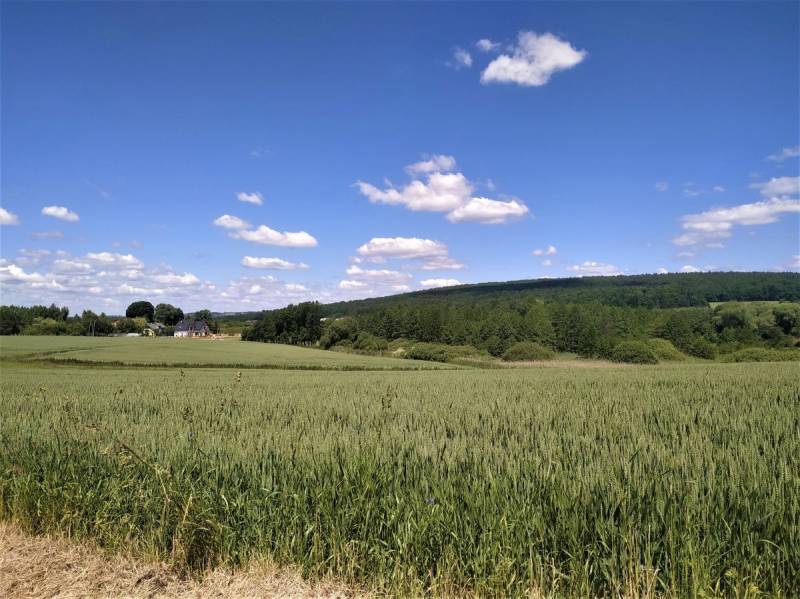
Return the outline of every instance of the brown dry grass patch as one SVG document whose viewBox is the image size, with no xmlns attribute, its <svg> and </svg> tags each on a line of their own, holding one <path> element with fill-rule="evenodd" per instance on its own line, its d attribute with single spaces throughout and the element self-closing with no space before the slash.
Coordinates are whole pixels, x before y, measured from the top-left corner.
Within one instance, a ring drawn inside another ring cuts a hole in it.
<svg viewBox="0 0 800 599">
<path fill-rule="evenodd" d="M 287 568 L 280 568 L 263 563 L 254 564 L 245 571 L 237 572 L 215 569 L 196 579 L 183 577 L 163 563 L 150 563 L 119 556 L 112 556 L 88 545 L 50 537 L 31 536 L 15 525 L 0 522 L 0 597 L 8 599 L 37 598 L 101 598 L 122 597 L 134 599 L 153 598 L 288 598 L 305 599 L 316 598 L 337 599 L 368 596 L 356 592 L 335 581 L 312 583 L 304 580 L 297 571 Z"/>
</svg>

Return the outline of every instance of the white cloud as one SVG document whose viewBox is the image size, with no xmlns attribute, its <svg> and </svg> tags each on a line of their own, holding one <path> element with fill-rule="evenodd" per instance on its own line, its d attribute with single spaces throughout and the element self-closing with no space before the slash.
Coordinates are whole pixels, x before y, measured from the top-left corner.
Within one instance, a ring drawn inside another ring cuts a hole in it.
<svg viewBox="0 0 800 599">
<path fill-rule="evenodd" d="M 104 268 L 116 268 L 133 269 L 137 270 L 143 268 L 144 264 L 138 259 L 131 254 L 122 254 L 106 252 L 100 252 L 98 253 L 86 253 L 85 259 Z"/>
<path fill-rule="evenodd" d="M 30 283 L 38 283 L 45 282 L 46 278 L 42 274 L 34 272 L 33 273 L 29 273 L 17 265 L 4 259 L 0 258 L 0 281 L 6 282 L 11 281 Z"/>
<path fill-rule="evenodd" d="M 423 174 L 435 172 L 446 172 L 454 170 L 456 166 L 456 161 L 453 156 L 445 155 L 433 155 L 428 159 L 414 163 L 405 167 L 405 170 L 411 174 Z"/>
<path fill-rule="evenodd" d="M 549 245 L 544 249 L 537 249 L 533 250 L 532 255 L 537 256 L 549 256 L 557 254 L 557 249 L 554 245 Z"/>
<path fill-rule="evenodd" d="M 341 280 L 338 285 L 338 289 L 347 290 L 361 289 L 367 287 L 367 283 L 362 281 L 354 280 Z"/>
<path fill-rule="evenodd" d="M 623 273 L 614 265 L 593 261 L 585 261 L 578 265 L 569 266 L 568 270 L 574 273 L 578 276 L 610 276 L 619 275 Z"/>
<path fill-rule="evenodd" d="M 793 195 L 800 193 L 800 176 L 787 176 L 783 177 L 773 178 L 768 182 L 756 183 L 751 184 L 750 188 L 759 188 L 762 196 L 771 197 Z"/>
<path fill-rule="evenodd" d="M 657 181 L 654 186 L 657 192 L 666 192 L 669 188 L 669 183 L 666 181 Z"/>
<path fill-rule="evenodd" d="M 241 264 L 247 268 L 261 269 L 284 270 L 309 269 L 308 265 L 304 263 L 295 263 L 278 258 L 260 257 L 246 256 L 242 258 Z"/>
<path fill-rule="evenodd" d="M 230 237 L 237 239 L 245 240 L 264 245 L 271 245 L 287 247 L 315 247 L 318 243 L 316 239 L 308 233 L 304 231 L 294 232 L 280 232 L 272 229 L 266 225 L 262 225 L 253 230 L 242 229 L 229 233 Z"/>
<path fill-rule="evenodd" d="M 226 214 L 219 217 L 213 221 L 213 224 L 217 226 L 229 229 L 247 229 L 251 227 L 250 223 L 238 217 Z"/>
<path fill-rule="evenodd" d="M 779 152 L 771 155 L 766 158 L 766 160 L 777 162 L 782 162 L 787 159 L 793 158 L 800 157 L 800 146 L 795 146 L 793 147 L 788 147 L 784 148 Z"/>
<path fill-rule="evenodd" d="M 494 42 L 487 38 L 485 38 L 478 40 L 475 45 L 480 51 L 485 52 L 489 52 L 497 50 L 500 46 L 500 43 Z"/>
<path fill-rule="evenodd" d="M 421 266 L 421 270 L 429 271 L 448 270 L 459 270 L 465 268 L 465 264 L 449 257 L 442 257 L 440 258 L 433 258 L 424 262 Z"/>
<path fill-rule="evenodd" d="M 681 267 L 680 272 L 685 273 L 694 273 L 703 272 L 703 269 L 700 268 L 692 265 L 685 265 Z"/>
<path fill-rule="evenodd" d="M 237 199 L 242 202 L 250 203 L 261 206 L 263 202 L 263 196 L 258 192 L 254 192 L 250 193 L 246 192 L 237 192 Z"/>
<path fill-rule="evenodd" d="M 426 279 L 419 282 L 420 286 L 424 288 L 438 288 L 454 286 L 463 284 L 459 280 L 451 278 L 434 278 L 430 279 Z"/>
<path fill-rule="evenodd" d="M 577 50 L 569 43 L 550 33 L 538 34 L 528 31 L 521 31 L 518 36 L 517 44 L 513 49 L 513 55 L 503 54 L 494 59 L 481 74 L 481 82 L 485 84 L 492 83 L 515 83 L 522 86 L 541 86 L 546 84 L 554 73 L 572 68 L 582 62 L 587 54 L 584 50 Z"/>
<path fill-rule="evenodd" d="M 92 265 L 87 262 L 82 262 L 77 260 L 63 259 L 58 259 L 53 262 L 53 270 L 60 272 L 88 272 L 92 270 Z"/>
<path fill-rule="evenodd" d="M 460 70 L 462 68 L 470 68 L 473 62 L 472 58 L 469 52 L 460 47 L 456 47 L 453 52 L 453 62 L 448 64 L 457 70 Z"/>
<path fill-rule="evenodd" d="M 507 201 L 499 201 L 481 197 L 474 197 L 465 204 L 457 208 L 448 214 L 446 218 L 452 223 L 467 222 L 475 222 L 483 224 L 500 224 L 505 223 L 512 219 L 520 218 L 529 212 L 528 206 L 514 199 Z"/>
<path fill-rule="evenodd" d="M 412 288 L 408 285 L 404 284 L 400 284 L 396 285 L 392 285 L 391 288 L 393 291 L 400 292 L 405 292 L 410 290 Z"/>
<path fill-rule="evenodd" d="M 663 267 L 661 267 L 657 270 L 657 274 L 668 274 L 669 270 Z"/>
<path fill-rule="evenodd" d="M 789 268 L 794 269 L 800 269 L 800 255 L 793 255 L 791 259 L 789 264 Z"/>
<path fill-rule="evenodd" d="M 346 269 L 346 274 L 353 279 L 378 280 L 384 282 L 401 282 L 411 280 L 412 274 L 386 269 L 363 269 L 357 265 L 352 265 Z"/>
<path fill-rule="evenodd" d="M 163 274 L 157 274 L 150 277 L 150 280 L 167 285 L 182 285 L 180 286 L 194 285 L 200 283 L 199 277 L 191 273 L 185 273 L 181 274 L 173 273 L 165 273 Z"/>
<path fill-rule="evenodd" d="M 542 266 L 547 267 L 551 267 L 553 264 L 552 260 L 548 259 L 546 259 L 541 262 L 541 264 Z"/>
<path fill-rule="evenodd" d="M 38 239 L 52 239 L 63 238 L 64 236 L 63 232 L 59 231 L 45 231 L 41 232 L 35 232 L 31 233 L 31 237 Z"/>
<path fill-rule="evenodd" d="M 18 215 L 12 213 L 5 209 L 0 206 L 0 225 L 19 225 L 20 221 Z"/>
<path fill-rule="evenodd" d="M 76 213 L 71 211 L 67 208 L 62 206 L 47 206 L 42 208 L 41 213 L 43 215 L 52 217 L 69 222 L 75 222 L 79 221 L 79 215 Z"/>
<path fill-rule="evenodd" d="M 772 199 L 725 208 L 717 208 L 698 214 L 690 214 L 682 217 L 682 228 L 687 232 L 674 238 L 673 243 L 680 246 L 694 245 L 705 242 L 718 243 L 719 239 L 729 237 L 734 226 L 747 226 L 769 224 L 777 221 L 782 213 L 800 213 L 800 200 L 773 197 Z"/>
<path fill-rule="evenodd" d="M 284 289 L 291 292 L 301 292 L 308 291 L 307 287 L 301 284 L 293 283 L 288 283 L 284 285 Z"/>
<path fill-rule="evenodd" d="M 407 166 L 406 171 L 412 176 L 416 174 L 423 175 L 425 180 L 415 179 L 400 189 L 387 182 L 388 187 L 382 189 L 372 184 L 359 180 L 355 184 L 361 194 L 368 198 L 370 202 L 404 206 L 413 211 L 447 212 L 447 218 L 452 222 L 476 222 L 484 224 L 499 224 L 523 216 L 529 212 L 528 207 L 518 199 L 503 201 L 482 197 L 472 197 L 476 187 L 461 172 L 450 172 L 457 166 L 453 156 L 435 155 L 430 158 Z"/>
<path fill-rule="evenodd" d="M 716 193 L 720 193 L 725 192 L 725 188 L 723 186 L 719 185 L 715 185 L 712 187 L 712 191 Z"/>
<path fill-rule="evenodd" d="M 368 242 L 357 249 L 357 253 L 365 258 L 402 259 L 425 259 L 447 257 L 448 249 L 446 245 L 440 242 L 429 239 L 394 237 L 392 238 L 373 238 Z"/>
</svg>

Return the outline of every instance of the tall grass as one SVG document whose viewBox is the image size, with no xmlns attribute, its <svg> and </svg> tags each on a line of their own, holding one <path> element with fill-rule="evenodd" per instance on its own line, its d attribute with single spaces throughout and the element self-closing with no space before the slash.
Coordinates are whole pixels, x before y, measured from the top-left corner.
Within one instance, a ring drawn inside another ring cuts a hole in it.
<svg viewBox="0 0 800 599">
<path fill-rule="evenodd" d="M 566 597 L 650 593 L 680 596 L 766 594 L 792 596 L 800 589 L 800 381 L 790 364 L 718 365 L 685 364 L 612 370 L 507 370 L 371 373 L 248 371 L 164 371 L 4 368 L 1 386 L 0 517 L 20 522 L 34 531 L 92 538 L 110 549 L 159 556 L 191 571 L 220 563 L 238 566 L 257 556 L 299 565 L 309 577 L 331 574 L 395 594 L 467 592 L 493 596 L 517 596 L 535 590 Z"/>
</svg>

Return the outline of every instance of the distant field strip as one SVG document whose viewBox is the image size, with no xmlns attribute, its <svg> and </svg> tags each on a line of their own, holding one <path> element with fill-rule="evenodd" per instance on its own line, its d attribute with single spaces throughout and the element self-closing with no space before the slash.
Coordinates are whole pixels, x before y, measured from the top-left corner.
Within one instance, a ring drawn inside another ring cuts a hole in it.
<svg viewBox="0 0 800 599">
<path fill-rule="evenodd" d="M 235 339 L 222 340 L 161 338 L 55 337 L 18 336 L 0 338 L 0 357 L 7 360 L 47 361 L 55 363 L 112 366 L 195 367 L 214 367 L 315 370 L 390 370 L 453 369 L 457 366 L 428 362 L 368 356 L 275 344 L 242 342 Z"/>
<path fill-rule="evenodd" d="M 800 380 L 794 364 L 679 364 L 613 369 L 514 369 L 408 372 L 309 372 L 56 367 L 43 364 L 35 369 L 5 364 L 0 382 L 0 518 L 18 523 L 28 530 L 88 538 L 115 552 L 159 558 L 195 571 L 216 566 L 246 567 L 255 558 L 296 566 L 314 580 L 331 576 L 393 596 L 450 595 L 588 597 L 796 596 L 800 583 Z"/>
</svg>

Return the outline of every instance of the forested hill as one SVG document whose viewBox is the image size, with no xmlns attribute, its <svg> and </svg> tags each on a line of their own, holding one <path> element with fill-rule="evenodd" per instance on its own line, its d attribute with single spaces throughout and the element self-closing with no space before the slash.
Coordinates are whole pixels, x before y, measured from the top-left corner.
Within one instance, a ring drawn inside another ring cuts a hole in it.
<svg viewBox="0 0 800 599">
<path fill-rule="evenodd" d="M 560 303 L 588 303 L 595 302 L 608 305 L 655 308 L 706 306 L 710 302 L 739 301 L 800 301 L 800 273 L 743 272 L 713 272 L 709 273 L 680 273 L 621 276 L 523 280 L 506 282 L 492 282 L 420 291 L 384 297 L 333 303 L 322 306 L 325 316 L 363 313 L 400 304 L 411 305 L 443 301 L 451 303 L 491 302 L 496 299 L 506 300 L 531 296 Z"/>
</svg>

